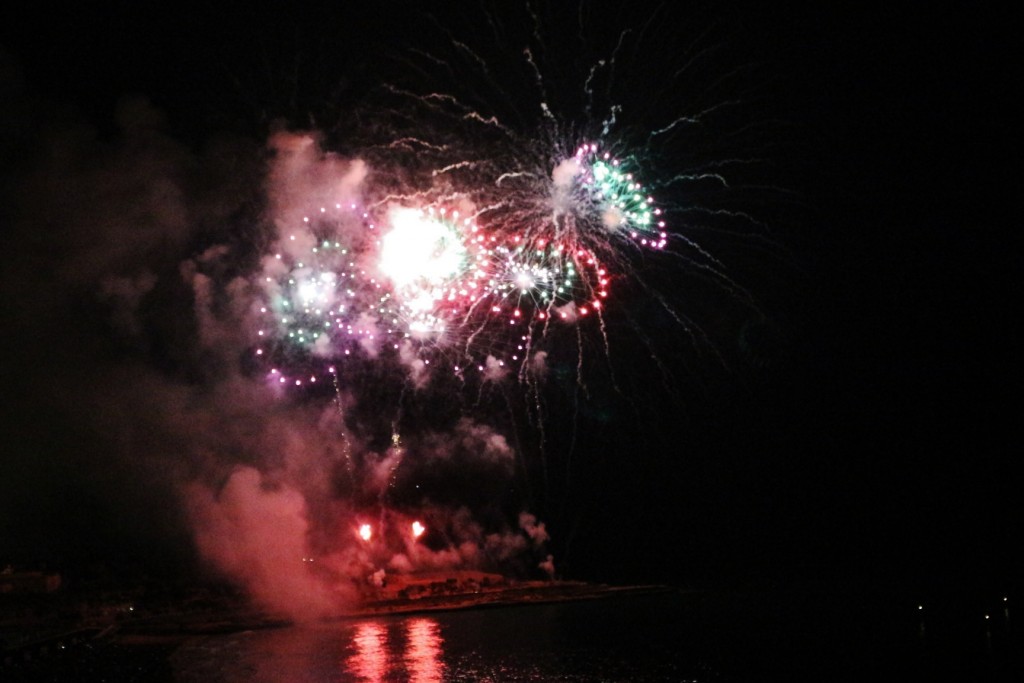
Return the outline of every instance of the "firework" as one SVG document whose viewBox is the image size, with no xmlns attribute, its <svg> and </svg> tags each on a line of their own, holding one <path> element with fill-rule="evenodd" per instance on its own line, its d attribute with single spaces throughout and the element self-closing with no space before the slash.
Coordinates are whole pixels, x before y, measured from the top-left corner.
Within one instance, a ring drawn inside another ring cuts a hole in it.
<svg viewBox="0 0 1024 683">
<path fill-rule="evenodd" d="M 586 145 L 571 160 L 579 167 L 568 189 L 571 199 L 557 198 L 561 186 L 543 187 L 534 197 L 512 192 L 512 199 L 521 201 L 521 227 L 510 221 L 509 214 L 498 216 L 492 226 L 443 207 L 416 208 L 395 206 L 384 212 L 382 226 L 356 204 L 319 210 L 319 221 L 307 216 L 264 263 L 264 300 L 258 309 L 264 321 L 255 353 L 269 363 L 268 380 L 278 384 L 301 386 L 333 372 L 333 365 L 360 350 L 398 349 L 404 339 L 417 343 L 416 354 L 428 361 L 440 348 L 460 351 L 451 366 L 455 372 L 481 365 L 486 358 L 523 362 L 522 342 L 544 332 L 549 321 L 575 323 L 592 313 L 600 313 L 609 294 L 610 274 L 597 253 L 612 250 L 612 238 L 623 231 L 634 237 L 642 229 L 659 237 L 639 238 L 653 247 L 665 245 L 651 200 L 626 202 L 621 192 L 641 187 L 596 157 L 596 145 Z M 557 201 L 563 204 L 554 221 L 528 222 L 537 204 Z M 620 210 L 614 230 L 607 228 L 607 215 Z M 310 368 L 311 359 L 325 361 Z"/>
<path fill-rule="evenodd" d="M 387 298 L 379 281 L 368 276 L 359 255 L 375 237 L 375 225 L 368 220 L 369 215 L 354 204 L 343 205 L 338 203 L 330 211 L 322 206 L 313 219 L 307 216 L 282 238 L 274 252 L 264 259 L 261 281 L 264 297 L 259 306 L 260 327 L 257 332 L 259 342 L 254 353 L 270 365 L 267 378 L 276 383 L 300 385 L 317 382 L 317 375 L 331 366 L 323 363 L 312 373 L 305 361 L 310 358 L 335 359 L 349 355 L 362 343 L 373 342 L 379 334 L 375 317 L 370 315 Z"/>
<path fill-rule="evenodd" d="M 631 165 L 623 163 L 608 152 L 601 152 L 596 142 L 580 146 L 569 165 L 574 177 L 570 194 L 575 213 L 585 230 L 600 237 L 600 228 L 613 237 L 625 237 L 653 248 L 663 248 L 668 240 L 661 209 L 654 206 L 654 198 L 646 193 L 643 186 L 629 169 Z"/>
</svg>

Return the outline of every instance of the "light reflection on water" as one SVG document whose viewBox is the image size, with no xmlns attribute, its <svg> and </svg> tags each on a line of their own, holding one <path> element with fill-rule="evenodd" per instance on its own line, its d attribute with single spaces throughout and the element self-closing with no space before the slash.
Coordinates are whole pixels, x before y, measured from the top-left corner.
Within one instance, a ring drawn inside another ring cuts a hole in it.
<svg viewBox="0 0 1024 683">
<path fill-rule="evenodd" d="M 682 612 L 665 604 L 675 601 L 654 597 L 647 599 L 533 606 L 322 622 L 298 626 L 194 638 L 181 646 L 171 658 L 178 683 L 259 683 L 285 681 L 292 683 L 443 683 L 525 681 L 625 681 L 704 680 L 700 674 L 707 671 L 665 619 Z"/>
<path fill-rule="evenodd" d="M 357 624 L 351 639 L 351 646 L 354 652 L 344 659 L 345 669 L 361 683 L 384 683 L 388 681 L 405 680 L 415 683 L 439 683 L 443 680 L 444 666 L 441 658 L 443 641 L 439 624 L 433 618 L 417 617 L 404 623 L 404 644 L 389 642 L 389 632 L 380 622 L 370 621 Z M 401 653 L 401 658 L 394 656 Z"/>
<path fill-rule="evenodd" d="M 383 681 L 388 668 L 388 658 L 386 650 L 386 633 L 382 626 L 374 622 L 367 622 L 357 626 L 353 641 L 356 652 L 346 659 L 349 668 L 360 680 L 375 683 Z"/>
<path fill-rule="evenodd" d="M 415 683 L 435 683 L 442 680 L 444 672 L 444 667 L 441 657 L 443 640 L 441 636 L 439 624 L 433 620 L 425 618 L 418 618 L 409 622 L 407 626 L 407 634 L 408 644 L 405 655 L 406 665 L 411 680 Z"/>
<path fill-rule="evenodd" d="M 282 681 L 301 683 L 389 683 L 397 681 L 416 683 L 441 683 L 448 680 L 441 624 L 434 618 L 418 616 L 409 618 L 390 618 L 348 622 L 330 622 L 196 638 L 182 645 L 171 659 L 176 681 L 183 683 L 275 683 Z"/>
</svg>

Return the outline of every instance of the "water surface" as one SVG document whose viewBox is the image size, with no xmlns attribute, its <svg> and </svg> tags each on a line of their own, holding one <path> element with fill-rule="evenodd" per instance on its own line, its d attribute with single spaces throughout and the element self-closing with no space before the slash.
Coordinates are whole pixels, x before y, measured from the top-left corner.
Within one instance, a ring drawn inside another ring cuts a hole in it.
<svg viewBox="0 0 1024 683">
<path fill-rule="evenodd" d="M 544 681 L 642 681 L 895 680 L 1020 680 L 1019 638 L 1010 628 L 1009 611 L 993 613 L 988 621 L 977 615 L 935 608 L 927 617 L 901 596 L 852 594 L 822 589 L 805 591 L 704 593 L 677 592 L 566 603 L 347 620 L 192 639 L 171 657 L 176 680 L 185 683 L 339 682 Z"/>
</svg>

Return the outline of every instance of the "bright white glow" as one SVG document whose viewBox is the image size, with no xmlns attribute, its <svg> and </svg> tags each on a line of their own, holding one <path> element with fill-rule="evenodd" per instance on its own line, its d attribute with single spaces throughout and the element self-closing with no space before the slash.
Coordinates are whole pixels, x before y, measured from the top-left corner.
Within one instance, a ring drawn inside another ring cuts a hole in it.
<svg viewBox="0 0 1024 683">
<path fill-rule="evenodd" d="M 515 278 L 516 283 L 521 289 L 526 290 L 533 287 L 534 283 L 533 279 L 528 272 L 520 271 Z"/>
<path fill-rule="evenodd" d="M 412 533 L 414 539 L 418 539 L 425 531 L 425 527 L 418 521 L 414 521 L 412 524 Z"/>
<path fill-rule="evenodd" d="M 404 288 L 418 284 L 438 284 L 455 277 L 464 266 L 466 259 L 466 250 L 457 231 L 445 223 L 414 209 L 402 208 L 392 210 L 390 216 L 391 231 L 382 238 L 380 269 L 397 287 Z"/>
<path fill-rule="evenodd" d="M 299 297 L 304 304 L 317 299 L 321 297 L 318 290 L 318 283 L 315 281 L 306 281 L 301 284 L 298 289 Z"/>
<path fill-rule="evenodd" d="M 359 529 L 359 534 L 361 538 L 365 541 L 369 541 L 372 536 L 372 529 L 370 524 L 362 524 Z"/>
</svg>

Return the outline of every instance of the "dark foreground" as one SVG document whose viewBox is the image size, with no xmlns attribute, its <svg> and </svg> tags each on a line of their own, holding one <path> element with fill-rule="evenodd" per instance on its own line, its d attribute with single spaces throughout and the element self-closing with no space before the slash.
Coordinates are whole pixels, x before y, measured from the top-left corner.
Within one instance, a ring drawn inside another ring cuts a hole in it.
<svg viewBox="0 0 1024 683">
<path fill-rule="evenodd" d="M 559 599 L 555 591 L 532 604 L 493 604 L 497 609 L 454 609 L 440 604 L 412 613 L 366 615 L 296 626 L 274 621 L 211 614 L 202 619 L 179 620 L 172 629 L 166 620 L 126 620 L 110 631 L 81 633 L 78 642 L 54 640 L 44 652 L 0 666 L 0 681 L 169 681 L 190 682 L 331 681 L 754 681 L 776 680 L 1023 681 L 1022 640 L 1012 596 L 995 593 L 919 595 L 907 590 L 831 584 L 797 586 L 695 591 L 578 591 Z"/>
</svg>

